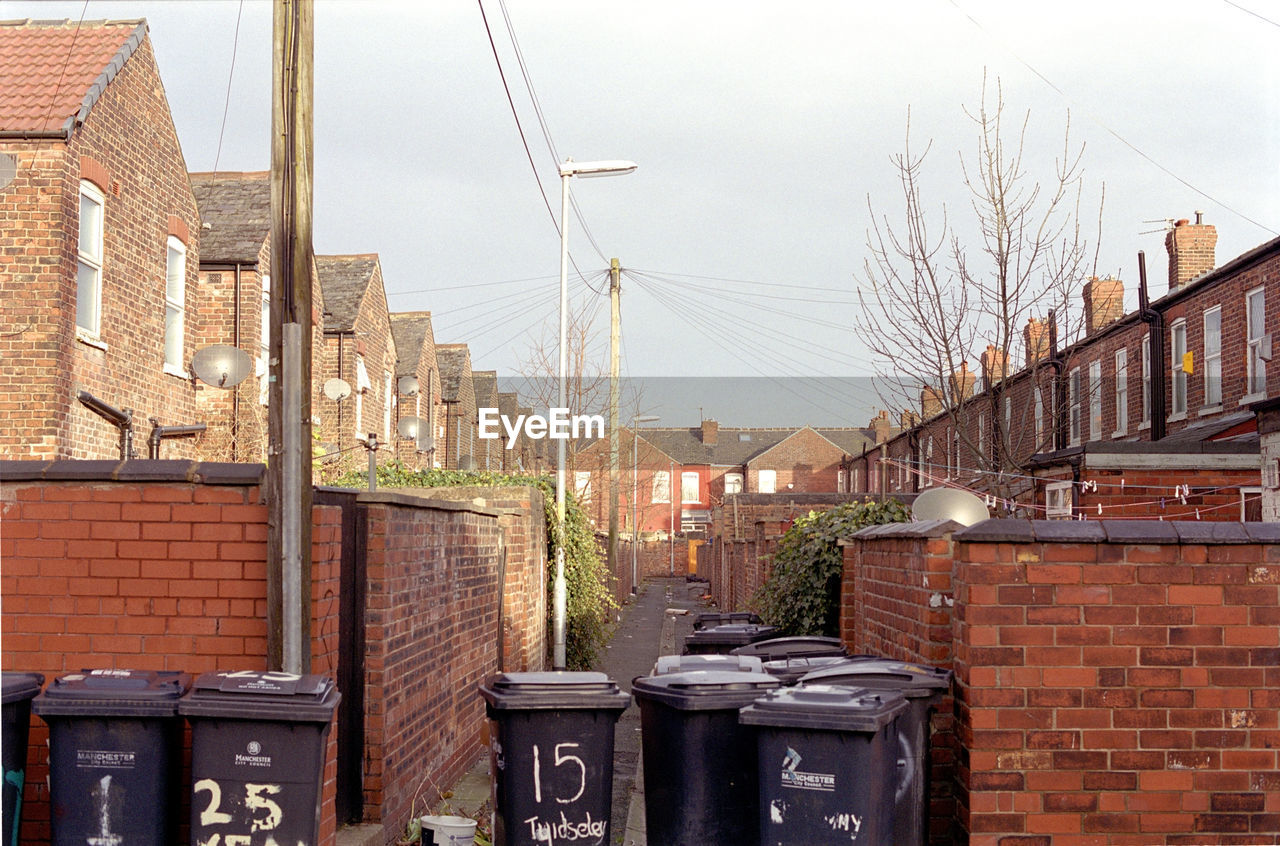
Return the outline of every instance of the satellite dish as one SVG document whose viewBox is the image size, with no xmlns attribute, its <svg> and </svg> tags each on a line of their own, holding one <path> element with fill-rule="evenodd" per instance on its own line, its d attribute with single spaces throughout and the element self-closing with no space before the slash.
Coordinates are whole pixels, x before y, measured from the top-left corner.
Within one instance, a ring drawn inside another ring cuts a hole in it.
<svg viewBox="0 0 1280 846">
<path fill-rule="evenodd" d="M 252 360 L 244 350 L 228 345 L 215 345 L 201 349 L 193 355 L 191 366 L 197 378 L 210 386 L 229 389 L 239 385 L 252 371 Z"/>
<path fill-rule="evenodd" d="M 411 440 L 417 440 L 420 432 L 424 428 L 425 422 L 420 418 L 413 416 L 408 416 L 400 419 L 397 425 L 397 432 L 402 439 Z"/>
<path fill-rule="evenodd" d="M 458 469 L 464 471 L 471 471 L 475 469 L 475 461 L 473 456 L 469 455 L 463 455 L 459 460 L 458 465 Z"/>
<path fill-rule="evenodd" d="M 340 402 L 351 395 L 351 387 L 345 380 L 338 378 L 333 378 L 326 381 L 323 386 L 323 392 L 327 398 Z"/>
<path fill-rule="evenodd" d="M 399 378 L 396 386 L 401 397 L 411 398 L 416 396 L 419 392 L 419 383 L 416 377 L 411 375 L 407 375 Z"/>
<path fill-rule="evenodd" d="M 915 521 L 951 520 L 966 526 L 970 526 L 989 518 L 989 512 L 983 500 L 968 491 L 952 488 L 935 487 L 927 490 L 919 494 L 912 505 L 912 516 Z"/>
<path fill-rule="evenodd" d="M 422 433 L 420 429 L 420 437 L 417 439 L 416 450 L 420 452 L 432 452 L 435 448 L 435 439 Z"/>
</svg>

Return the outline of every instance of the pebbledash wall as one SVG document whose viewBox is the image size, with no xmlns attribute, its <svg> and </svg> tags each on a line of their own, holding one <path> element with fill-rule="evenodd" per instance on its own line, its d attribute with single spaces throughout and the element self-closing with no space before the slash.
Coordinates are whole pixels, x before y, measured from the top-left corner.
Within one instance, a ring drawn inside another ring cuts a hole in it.
<svg viewBox="0 0 1280 846">
<path fill-rule="evenodd" d="M 966 529 L 948 522 L 871 527 L 846 540 L 842 636 L 852 649 L 955 669 L 954 701 L 946 701 L 935 719 L 931 841 L 936 844 L 964 841 L 982 846 L 1076 846 L 1080 844 L 1280 844 L 1280 524 L 991 520 Z"/>
<path fill-rule="evenodd" d="M 189 672 L 266 668 L 266 506 L 262 501 L 262 466 L 174 461 L 4 462 L 0 462 L 0 542 L 4 669 L 58 675 L 86 668 L 174 669 Z M 363 736 L 355 739 L 359 773 L 337 772 L 339 730 L 331 731 L 324 776 L 321 844 L 333 844 L 337 825 L 335 796 L 344 777 L 363 783 L 363 821 L 381 824 L 388 844 L 404 829 L 414 797 L 451 782 L 482 753 L 483 709 L 474 687 L 485 674 L 504 669 L 541 669 L 545 645 L 545 538 L 540 494 L 526 489 L 503 489 L 483 500 L 456 490 L 428 499 L 430 492 L 352 493 L 368 529 L 345 541 L 363 543 L 365 611 L 362 616 L 364 677 L 359 690 L 343 690 L 344 701 L 363 701 Z M 313 511 L 312 672 L 343 678 L 339 660 L 344 554 L 342 507 L 318 504 Z M 33 716 L 21 842 L 49 843 L 47 728 Z"/>
</svg>

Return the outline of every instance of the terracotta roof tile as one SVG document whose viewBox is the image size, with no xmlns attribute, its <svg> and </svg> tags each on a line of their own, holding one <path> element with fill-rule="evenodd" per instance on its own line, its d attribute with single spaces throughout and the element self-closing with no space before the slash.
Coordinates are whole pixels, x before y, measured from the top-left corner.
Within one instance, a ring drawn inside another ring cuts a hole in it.
<svg viewBox="0 0 1280 846">
<path fill-rule="evenodd" d="M 146 21 L 44 21 L 19 20 L 0 22 L 0 132 L 57 135 L 69 133 L 78 114 L 82 118 L 87 111 L 146 35 Z"/>
</svg>

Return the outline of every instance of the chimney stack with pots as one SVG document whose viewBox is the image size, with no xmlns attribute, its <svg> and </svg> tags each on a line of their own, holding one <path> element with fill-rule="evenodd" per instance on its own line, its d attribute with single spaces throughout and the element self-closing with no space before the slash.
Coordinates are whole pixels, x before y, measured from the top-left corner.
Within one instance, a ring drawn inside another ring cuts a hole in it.
<svg viewBox="0 0 1280 846">
<path fill-rule="evenodd" d="M 1026 351 L 1026 366 L 1030 367 L 1038 363 L 1048 360 L 1050 352 L 1050 328 L 1048 322 L 1030 317 L 1024 330 L 1024 336 Z"/>
<path fill-rule="evenodd" d="M 1177 290 L 1196 278 L 1212 270 L 1215 265 L 1216 227 L 1202 223 L 1202 212 L 1197 211 L 1194 225 L 1186 219 L 1179 219 L 1166 235 L 1165 244 L 1169 257 L 1169 291 Z"/>
<path fill-rule="evenodd" d="M 1110 277 L 1102 279 L 1093 276 L 1084 286 L 1082 294 L 1084 307 L 1085 329 L 1087 335 L 1091 335 L 1120 319 L 1124 315 L 1123 306 L 1124 287 L 1122 281 Z"/>
<path fill-rule="evenodd" d="M 990 343 L 980 357 L 980 363 L 986 387 L 991 388 L 1003 381 L 1008 375 L 1008 354 Z"/>
<path fill-rule="evenodd" d="M 706 446 L 715 446 L 718 441 L 718 422 L 714 420 L 704 419 L 701 424 L 701 437 L 702 443 Z"/>
</svg>

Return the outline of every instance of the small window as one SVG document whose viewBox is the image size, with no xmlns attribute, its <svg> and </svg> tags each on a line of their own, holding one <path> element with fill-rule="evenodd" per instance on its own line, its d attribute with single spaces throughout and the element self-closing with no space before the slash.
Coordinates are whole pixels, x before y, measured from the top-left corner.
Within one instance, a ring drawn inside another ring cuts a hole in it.
<svg viewBox="0 0 1280 846">
<path fill-rule="evenodd" d="M 1115 416 L 1116 422 L 1115 435 L 1123 435 L 1127 433 L 1128 403 L 1127 349 L 1120 349 L 1115 354 Z"/>
<path fill-rule="evenodd" d="M 1043 449 L 1044 443 L 1044 412 L 1043 389 L 1038 386 L 1034 389 L 1034 399 L 1033 408 L 1036 451 Z"/>
<path fill-rule="evenodd" d="M 1046 517 L 1050 519 L 1068 519 L 1072 517 L 1072 484 L 1068 482 L 1051 482 L 1046 485 Z"/>
<path fill-rule="evenodd" d="M 777 481 L 776 478 L 776 470 L 760 470 L 758 474 L 758 491 L 761 493 L 775 493 Z"/>
<path fill-rule="evenodd" d="M 742 492 L 743 488 L 743 475 L 740 473 L 726 473 L 724 477 L 725 494 L 738 494 Z"/>
<path fill-rule="evenodd" d="M 738 438 L 739 442 L 752 442 L 752 436 L 750 432 L 738 432 Z"/>
<path fill-rule="evenodd" d="M 651 503 L 669 503 L 671 499 L 670 475 L 669 471 L 661 470 L 654 473 L 652 481 Z"/>
<path fill-rule="evenodd" d="M 1101 438 L 1102 434 L 1103 401 L 1102 392 L 1102 367 L 1100 361 L 1092 361 L 1089 366 L 1089 433 L 1090 439 L 1095 441 Z"/>
<path fill-rule="evenodd" d="M 586 503 L 590 502 L 592 498 L 591 480 L 592 476 L 591 471 L 575 471 L 574 485 L 575 495 L 579 502 Z"/>
<path fill-rule="evenodd" d="M 1082 376 L 1079 368 L 1075 368 L 1069 372 L 1068 387 L 1069 431 L 1069 445 L 1074 446 L 1080 445 L 1082 434 L 1082 411 L 1081 406 L 1082 396 Z"/>
<path fill-rule="evenodd" d="M 1206 310 L 1203 317 L 1204 337 L 1204 406 L 1217 407 L 1222 405 L 1221 323 L 1221 306 Z"/>
<path fill-rule="evenodd" d="M 393 408 L 395 400 L 393 392 L 393 378 L 391 373 L 384 371 L 383 418 L 383 437 L 385 442 L 392 442 L 392 430 Z"/>
<path fill-rule="evenodd" d="M 91 183 L 83 180 L 80 184 L 79 209 L 79 226 L 77 256 L 77 328 L 95 338 L 100 337 L 101 323 L 103 251 L 103 194 Z"/>
<path fill-rule="evenodd" d="M 682 472 L 681 476 L 682 488 L 681 503 L 697 503 L 701 502 L 700 491 L 700 478 L 698 472 Z"/>
<path fill-rule="evenodd" d="M 1260 287 L 1246 294 L 1247 350 L 1247 392 L 1250 397 L 1256 397 L 1265 394 L 1266 386 L 1266 359 L 1270 357 L 1269 338 L 1265 329 L 1265 290 Z"/>
<path fill-rule="evenodd" d="M 1186 339 L 1186 320 L 1179 320 L 1174 322 L 1170 329 L 1171 399 L 1171 417 L 1177 419 L 1185 417 L 1187 409 L 1187 374 L 1183 360 L 1187 352 Z"/>
<path fill-rule="evenodd" d="M 1150 349 L 1150 333 L 1143 335 L 1141 348 L 1142 384 L 1142 425 L 1149 426 L 1151 419 L 1151 372 Z"/>
<path fill-rule="evenodd" d="M 167 250 L 165 300 L 164 368 L 166 372 L 185 376 L 183 367 L 184 347 L 186 272 L 186 247 L 175 237 L 169 236 Z"/>
</svg>

